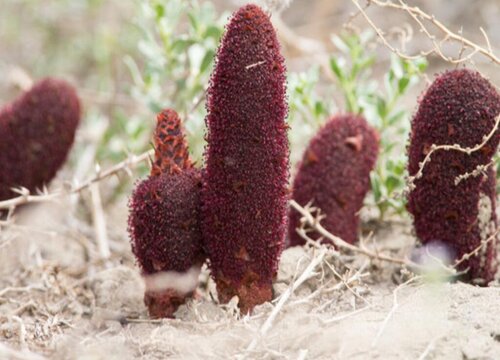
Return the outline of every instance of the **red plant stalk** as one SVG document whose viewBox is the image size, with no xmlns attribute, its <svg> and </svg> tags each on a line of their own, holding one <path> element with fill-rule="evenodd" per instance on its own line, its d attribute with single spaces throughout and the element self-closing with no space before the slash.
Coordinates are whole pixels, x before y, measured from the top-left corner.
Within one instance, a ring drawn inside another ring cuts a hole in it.
<svg viewBox="0 0 500 360">
<path fill-rule="evenodd" d="M 359 217 L 358 213 L 362 206 L 365 197 L 370 188 L 370 173 L 374 166 L 377 158 L 379 137 L 376 131 L 359 115 L 347 114 L 334 116 L 324 125 L 310 143 L 305 151 L 293 184 L 292 198 L 298 203 L 303 206 L 309 203 L 320 209 L 325 218 L 320 222 L 326 230 L 350 243 L 354 243 L 358 237 Z M 304 245 L 305 241 L 295 230 L 300 227 L 301 214 L 291 208 L 289 216 L 289 233 L 288 246 Z M 307 235 L 314 240 L 320 238 L 319 234 L 312 232 Z"/>
<path fill-rule="evenodd" d="M 202 227 L 206 250 L 210 260 L 210 269 L 217 285 L 219 300 L 224 304 L 237 294 L 242 314 L 251 311 L 254 306 L 272 299 L 272 281 L 276 274 L 280 255 L 283 248 L 286 229 L 287 193 L 289 158 L 286 117 L 287 107 L 285 96 L 285 66 L 276 35 L 268 15 L 255 5 L 248 5 L 239 9 L 232 17 L 228 25 L 217 55 L 215 67 L 208 92 L 206 124 L 208 128 L 207 147 L 205 151 L 206 167 L 203 178 L 202 201 Z"/>
</svg>

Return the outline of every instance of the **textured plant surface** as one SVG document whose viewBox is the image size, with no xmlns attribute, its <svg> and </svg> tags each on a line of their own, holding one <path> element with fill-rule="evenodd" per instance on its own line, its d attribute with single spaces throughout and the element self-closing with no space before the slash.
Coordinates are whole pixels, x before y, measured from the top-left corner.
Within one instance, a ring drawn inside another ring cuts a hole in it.
<svg viewBox="0 0 500 360">
<path fill-rule="evenodd" d="M 166 272 L 185 273 L 194 267 L 199 269 L 205 260 L 202 244 L 199 213 L 200 207 L 201 173 L 193 167 L 189 157 L 180 119 L 175 111 L 168 109 L 160 113 L 157 118 L 157 125 L 154 138 L 155 146 L 155 157 L 150 177 L 139 183 L 134 191 L 130 200 L 129 232 L 131 237 L 132 250 L 145 276 Z M 185 302 L 186 298 L 192 295 L 194 289 L 186 293 L 174 288 L 166 288 L 159 290 L 146 290 L 145 301 L 152 317 L 172 317 L 179 305 Z"/>
<path fill-rule="evenodd" d="M 12 103 L 0 110 L 0 200 L 9 198 L 16 195 L 10 188 L 23 186 L 33 192 L 38 188 L 40 189 L 52 179 L 63 164 L 73 143 L 75 134 L 80 118 L 80 103 L 74 88 L 64 81 L 48 78 L 38 82 L 28 91 Z"/>
<path fill-rule="evenodd" d="M 163 173 L 175 174 L 192 167 L 191 159 L 190 158 L 187 143 L 184 136 L 181 120 L 176 112 L 171 109 L 166 109 L 157 115 L 157 124 L 154 136 L 155 158 L 151 171 L 151 176 L 158 176 Z"/>
<path fill-rule="evenodd" d="M 208 128 L 205 170 L 202 193 L 203 208 L 202 227 L 212 273 L 217 285 L 220 302 L 226 302 L 236 294 L 239 298 L 239 306 L 244 314 L 255 306 L 272 298 L 272 280 L 276 273 L 279 257 L 283 248 L 286 225 L 288 166 L 288 155 L 287 126 L 285 120 L 287 109 L 285 98 L 285 66 L 275 32 L 267 15 L 256 5 L 247 5 L 238 10 L 231 19 L 218 52 L 216 65 L 208 93 L 207 106 L 208 114 L 206 120 Z"/>
<path fill-rule="evenodd" d="M 401 106 L 404 98 L 412 87 L 418 83 L 427 66 L 426 58 L 418 58 L 411 60 L 399 58 L 396 54 L 391 54 L 390 66 L 383 76 L 383 87 L 375 78 L 379 77 L 380 72 L 373 69 L 376 60 L 373 35 L 373 31 L 367 31 L 358 35 L 353 33 L 332 37 L 333 44 L 341 51 L 330 58 L 330 67 L 337 80 L 338 85 L 345 98 L 345 108 L 347 112 L 363 115 L 369 124 L 373 126 L 378 131 L 380 138 L 380 153 L 374 171 L 370 173 L 373 198 L 373 206 L 378 209 L 380 221 L 393 214 L 405 214 L 405 202 L 403 197 L 396 195 L 405 189 L 406 158 L 404 154 L 404 143 L 400 140 L 408 137 L 410 118 L 410 112 Z"/>
<path fill-rule="evenodd" d="M 435 241 L 446 243 L 452 254 L 458 259 L 474 250 L 490 237 L 497 227 L 495 211 L 495 178 L 493 170 L 488 170 L 487 175 L 471 176 L 455 185 L 455 179 L 460 175 L 474 171 L 477 166 L 489 164 L 500 140 L 500 135 L 497 130 L 494 135 L 479 151 L 468 154 L 456 151 L 438 151 L 433 153 L 431 160 L 424 168 L 422 177 L 414 182 L 416 187 L 409 195 L 408 210 L 413 214 L 416 233 L 423 244 Z M 433 145 L 457 144 L 463 147 L 472 147 L 482 142 L 484 136 L 491 132 L 494 126 L 496 117 L 500 112 L 500 97 L 492 85 L 478 73 L 464 69 L 447 72 L 439 76 L 426 92 L 413 119 L 409 150 L 409 174 L 413 177 L 418 171 L 420 164 Z M 480 251 L 461 264 L 460 270 L 467 270 L 466 278 L 478 284 L 485 284 L 492 280 L 496 271 L 496 238 L 482 247 Z"/>
<path fill-rule="evenodd" d="M 362 207 L 364 198 L 370 187 L 370 173 L 376 162 L 378 151 L 378 136 L 375 130 L 360 116 L 348 114 L 332 117 L 311 141 L 305 152 L 293 184 L 292 198 L 303 206 L 311 202 L 313 206 L 320 208 L 325 217 L 320 223 L 330 232 L 348 242 L 353 243 L 357 237 L 359 219 L 358 212 Z M 306 241 L 295 232 L 300 225 L 300 214 L 291 208 L 289 224 L 289 246 L 302 245 Z M 309 237 L 316 240 L 319 236 L 310 232 Z"/>
</svg>

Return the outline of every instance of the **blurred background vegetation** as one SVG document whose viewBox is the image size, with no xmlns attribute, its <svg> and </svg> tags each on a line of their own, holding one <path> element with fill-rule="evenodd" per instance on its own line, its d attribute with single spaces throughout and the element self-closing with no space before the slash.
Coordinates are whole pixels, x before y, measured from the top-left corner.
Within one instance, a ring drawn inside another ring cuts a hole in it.
<svg viewBox="0 0 500 360">
<path fill-rule="evenodd" d="M 127 0 L 3 0 L 0 15 L 0 73 L 4 81 L 0 82 L 0 103 L 6 103 L 18 95 L 25 76 L 36 80 L 46 76 L 64 77 L 76 86 L 84 104 L 84 119 L 69 163 L 60 175 L 61 179 L 82 181 L 94 172 L 95 162 L 104 167 L 120 162 L 130 153 L 138 154 L 151 147 L 150 138 L 155 122 L 155 114 L 163 107 L 174 107 L 185 121 L 193 157 L 201 164 L 204 144 L 205 94 L 219 40 L 230 12 L 244 2 L 236 0 Z M 353 112 L 363 114 L 381 135 L 381 156 L 372 177 L 372 195 L 366 201 L 379 217 L 402 213 L 404 206 L 401 194 L 404 187 L 405 163 L 405 147 L 411 114 L 416 105 L 418 95 L 432 76 L 447 65 L 438 59 L 405 61 L 393 55 L 379 43 L 374 35 L 361 18 L 355 18 L 345 27 L 354 8 L 348 0 L 295 0 L 282 13 L 275 11 L 272 15 L 281 38 L 289 72 L 288 84 L 290 137 L 292 149 L 292 174 L 309 139 L 326 120 L 337 112 Z M 448 0 L 437 2 L 422 0 L 408 2 L 423 7 L 447 24 L 467 24 L 462 33 L 476 41 L 482 41 L 478 30 L 481 23 L 494 45 L 500 40 L 500 29 L 498 7 L 494 0 Z M 133 182 L 124 175 L 108 185 L 104 200 L 107 204 L 124 198 Z M 397 15 L 387 18 L 380 8 L 369 13 L 396 37 L 408 25 Z M 413 34 L 412 41 L 405 44 L 410 53 L 425 48 L 425 42 L 419 34 Z M 494 81 L 500 77 L 485 63 L 473 63 Z M 134 179 L 147 173 L 147 164 L 142 164 Z M 283 3 L 279 1 L 260 1 L 266 3 Z"/>
</svg>

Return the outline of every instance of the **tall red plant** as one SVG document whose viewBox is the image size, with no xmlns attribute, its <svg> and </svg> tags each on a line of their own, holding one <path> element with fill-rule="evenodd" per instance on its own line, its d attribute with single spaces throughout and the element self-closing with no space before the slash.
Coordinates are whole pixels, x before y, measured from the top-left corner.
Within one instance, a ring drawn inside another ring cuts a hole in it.
<svg viewBox="0 0 500 360">
<path fill-rule="evenodd" d="M 206 156 L 206 168 L 204 173 L 202 195 L 202 226 L 205 245 L 210 261 L 210 267 L 217 286 L 220 302 L 226 302 L 237 294 L 242 312 L 246 313 L 255 306 L 272 298 L 272 280 L 276 273 L 280 254 L 283 248 L 286 227 L 287 191 L 289 156 L 286 122 L 287 106 L 285 98 L 285 66 L 276 35 L 268 15 L 255 5 L 248 5 L 239 9 L 232 17 L 228 25 L 217 55 L 215 67 L 208 92 L 207 115 L 206 122 L 208 127 Z"/>
</svg>

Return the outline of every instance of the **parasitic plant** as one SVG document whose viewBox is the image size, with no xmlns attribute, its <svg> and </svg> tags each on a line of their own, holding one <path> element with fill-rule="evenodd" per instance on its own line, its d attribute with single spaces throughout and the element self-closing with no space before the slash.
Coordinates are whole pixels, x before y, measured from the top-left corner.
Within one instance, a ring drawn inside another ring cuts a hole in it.
<svg viewBox="0 0 500 360">
<path fill-rule="evenodd" d="M 154 136 L 155 160 L 152 165 L 151 176 L 158 176 L 163 173 L 174 174 L 193 167 L 189 154 L 188 147 L 181 124 L 181 120 L 176 112 L 171 109 L 164 109 L 157 117 L 157 126 Z"/>
<path fill-rule="evenodd" d="M 286 118 L 287 108 L 285 97 L 285 67 L 278 40 L 268 15 L 255 5 L 245 5 L 231 17 L 217 55 L 215 67 L 208 92 L 206 124 L 208 128 L 207 145 L 205 152 L 206 167 L 203 178 L 202 199 L 202 228 L 205 247 L 210 260 L 210 268 L 216 283 L 220 302 L 225 303 L 237 294 L 241 313 L 248 313 L 254 306 L 272 299 L 272 281 L 276 274 L 279 258 L 283 248 L 286 229 L 287 193 L 289 158 Z"/>
<path fill-rule="evenodd" d="M 418 110 L 413 119 L 408 153 L 409 159 L 409 176 L 414 178 L 408 198 L 408 210 L 413 216 L 416 235 L 423 244 L 437 242 L 446 244 L 452 256 L 456 259 L 463 259 L 458 269 L 466 271 L 464 279 L 484 286 L 493 279 L 497 268 L 496 252 L 497 234 L 495 174 L 492 168 L 478 172 L 474 170 L 490 165 L 500 139 L 500 134 L 498 130 L 493 131 L 500 112 L 500 97 L 495 88 L 477 72 L 466 69 L 447 71 L 436 78 L 421 100 Z M 485 136 L 492 133 L 491 138 L 477 151 L 438 150 L 430 154 L 432 161 L 422 164 L 424 158 L 432 151 L 434 145 L 457 145 L 463 148 L 471 148 L 485 141 Z"/>
<path fill-rule="evenodd" d="M 7 105 L 0 110 L 0 201 L 17 195 L 10 189 L 16 187 L 24 187 L 31 191 L 41 188 L 51 180 L 65 161 L 74 140 L 76 130 L 80 120 L 80 103 L 74 88 L 62 80 L 47 78 L 36 83 L 33 87 L 12 103 Z"/>
<path fill-rule="evenodd" d="M 154 137 L 155 155 L 150 177 L 137 184 L 130 200 L 129 231 L 131 238 L 132 250 L 141 268 L 146 280 L 145 302 L 152 317 L 172 317 L 177 309 L 195 291 L 199 271 L 205 259 L 202 244 L 199 214 L 200 206 L 201 175 L 199 170 L 194 168 L 189 157 L 187 144 L 185 140 L 180 118 L 174 110 L 165 110 L 157 116 L 157 125 Z"/>
<path fill-rule="evenodd" d="M 321 210 L 325 217 L 321 222 L 324 228 L 349 243 L 354 243 L 357 238 L 359 219 L 358 213 L 362 206 L 366 194 L 370 188 L 370 173 L 376 162 L 378 151 L 378 133 L 359 115 L 346 114 L 332 117 L 320 130 L 310 143 L 304 154 L 293 183 L 293 189 L 292 198 L 298 203 L 303 206 L 309 203 Z M 289 246 L 303 245 L 306 241 L 295 231 L 300 225 L 301 214 L 291 208 L 289 218 Z M 315 240 L 319 238 L 319 234 L 309 233 L 310 237 Z"/>
</svg>

